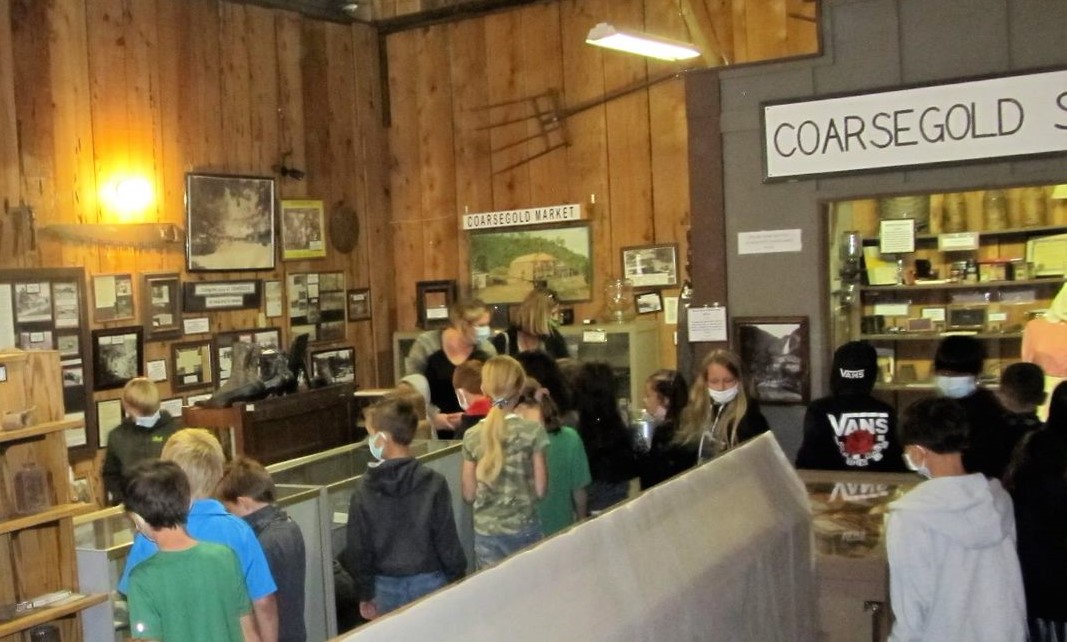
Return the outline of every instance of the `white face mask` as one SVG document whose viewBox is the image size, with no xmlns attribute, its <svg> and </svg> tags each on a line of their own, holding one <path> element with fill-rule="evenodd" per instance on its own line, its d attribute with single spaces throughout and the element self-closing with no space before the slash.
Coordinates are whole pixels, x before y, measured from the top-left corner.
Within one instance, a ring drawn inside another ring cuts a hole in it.
<svg viewBox="0 0 1067 642">
<path fill-rule="evenodd" d="M 492 329 L 486 325 L 484 326 L 475 326 L 475 337 L 477 342 L 485 341 L 489 339 L 492 333 Z"/>
<path fill-rule="evenodd" d="M 458 404 L 465 413 L 468 409 L 470 404 L 463 390 L 457 389 L 455 392 Z"/>
<path fill-rule="evenodd" d="M 941 375 L 935 375 L 935 381 L 937 387 L 945 397 L 956 399 L 966 397 L 975 392 L 977 386 L 976 377 L 972 375 L 953 376 Z"/>
<path fill-rule="evenodd" d="M 721 405 L 727 404 L 736 398 L 739 390 L 739 385 L 735 384 L 735 385 L 724 390 L 708 389 L 709 396 L 714 403 Z"/>
<path fill-rule="evenodd" d="M 919 465 L 914 462 L 906 452 L 904 454 L 904 460 L 907 467 L 911 470 L 917 473 L 926 479 L 930 479 L 932 475 L 928 467 L 924 464 Z"/>
<path fill-rule="evenodd" d="M 667 408 L 664 406 L 659 406 L 651 413 L 653 418 L 658 422 L 661 422 L 665 420 L 667 412 Z"/>
<path fill-rule="evenodd" d="M 386 436 L 379 432 L 374 434 L 368 441 L 368 447 L 371 455 L 380 463 L 384 458 L 385 437 Z"/>
<path fill-rule="evenodd" d="M 145 417 L 137 417 L 134 421 L 137 426 L 145 428 L 152 428 L 159 420 L 161 415 L 159 411 L 158 411 L 152 415 Z"/>
</svg>

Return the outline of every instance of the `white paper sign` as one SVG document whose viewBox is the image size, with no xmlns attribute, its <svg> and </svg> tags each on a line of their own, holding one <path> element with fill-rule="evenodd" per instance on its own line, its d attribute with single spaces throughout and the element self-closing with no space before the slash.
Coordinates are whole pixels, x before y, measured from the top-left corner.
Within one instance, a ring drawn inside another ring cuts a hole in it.
<svg viewBox="0 0 1067 642">
<path fill-rule="evenodd" d="M 908 316 L 909 310 L 909 305 L 906 303 L 880 303 L 874 305 L 874 315 L 891 316 Z"/>
<path fill-rule="evenodd" d="M 738 234 L 738 253 L 742 255 L 749 254 L 781 253 L 788 252 L 801 252 L 802 246 L 801 229 L 783 229 L 781 230 L 774 230 L 750 232 L 742 232 Z"/>
<path fill-rule="evenodd" d="M 673 297 L 664 297 L 664 322 L 667 324 L 677 324 L 678 322 L 679 297 L 675 296 Z"/>
<path fill-rule="evenodd" d="M 582 343 L 607 343 L 607 333 L 602 330 L 585 330 L 582 335 Z"/>
<path fill-rule="evenodd" d="M 900 219 L 898 220 L 881 220 L 880 225 L 879 248 L 881 254 L 894 254 L 915 252 L 915 219 Z"/>
<path fill-rule="evenodd" d="M 690 308 L 688 312 L 688 336 L 690 342 L 724 342 L 728 340 L 726 320 L 726 307 L 716 306 L 718 307 L 700 307 Z"/>
<path fill-rule="evenodd" d="M 942 251 L 975 250 L 979 249 L 979 234 L 976 232 L 962 232 L 960 233 L 942 234 L 938 236 L 938 249 Z"/>
<path fill-rule="evenodd" d="M 153 382 L 159 382 L 166 381 L 168 377 L 167 374 L 166 361 L 161 359 L 162 360 L 154 360 L 146 362 L 146 375 L 149 380 Z"/>
<path fill-rule="evenodd" d="M 183 320 L 183 330 L 184 334 L 201 334 L 208 333 L 210 330 L 209 319 L 205 317 L 199 318 L 191 318 Z"/>
<path fill-rule="evenodd" d="M 767 178 L 807 176 L 877 168 L 900 167 L 1067 151 L 1067 70 L 1054 71 L 764 106 L 764 142 Z"/>
</svg>

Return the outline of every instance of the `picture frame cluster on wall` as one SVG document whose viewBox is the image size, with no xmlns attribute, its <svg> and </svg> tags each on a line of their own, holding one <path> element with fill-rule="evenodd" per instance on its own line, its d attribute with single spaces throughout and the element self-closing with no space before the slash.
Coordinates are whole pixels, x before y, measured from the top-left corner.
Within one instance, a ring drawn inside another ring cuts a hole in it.
<svg viewBox="0 0 1067 642">
<path fill-rule="evenodd" d="M 287 275 L 287 287 L 288 313 L 291 337 L 295 337 L 301 334 L 308 334 L 310 342 L 343 341 L 346 337 L 346 294 L 344 272 L 304 273 L 291 273 Z"/>
</svg>

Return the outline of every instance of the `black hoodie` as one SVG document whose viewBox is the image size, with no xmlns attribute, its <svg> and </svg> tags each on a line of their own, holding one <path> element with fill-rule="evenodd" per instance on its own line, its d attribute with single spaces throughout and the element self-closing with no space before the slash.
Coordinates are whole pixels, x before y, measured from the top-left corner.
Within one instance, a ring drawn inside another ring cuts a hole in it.
<svg viewBox="0 0 1067 642">
<path fill-rule="evenodd" d="M 458 536 L 451 505 L 451 495 L 444 477 L 411 458 L 389 459 L 366 472 L 351 499 L 348 518 L 346 549 L 342 558 L 343 566 L 355 580 L 360 601 L 371 601 L 375 595 L 375 575 L 399 577 L 442 571 L 450 582 L 465 575 L 467 561 Z"/>
</svg>

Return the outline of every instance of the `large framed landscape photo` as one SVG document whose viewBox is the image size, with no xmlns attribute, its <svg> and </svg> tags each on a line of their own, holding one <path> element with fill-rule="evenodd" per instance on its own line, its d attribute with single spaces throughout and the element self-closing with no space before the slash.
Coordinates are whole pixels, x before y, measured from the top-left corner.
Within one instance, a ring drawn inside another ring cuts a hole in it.
<svg viewBox="0 0 1067 642">
<path fill-rule="evenodd" d="M 592 259 L 590 227 L 588 223 L 574 225 L 516 230 L 476 232 L 470 235 L 470 269 L 472 296 L 489 303 L 519 303 L 536 286 L 548 287 L 556 291 L 561 301 L 586 301 L 592 299 Z"/>
<path fill-rule="evenodd" d="M 810 390 L 810 374 L 808 317 L 738 317 L 733 319 L 733 347 L 745 365 L 751 378 L 753 390 L 760 401 L 769 404 L 800 404 L 809 402 Z"/>
<path fill-rule="evenodd" d="M 275 268 L 275 183 L 271 177 L 186 174 L 187 253 L 187 266 L 189 271 L 269 270 Z"/>
</svg>

